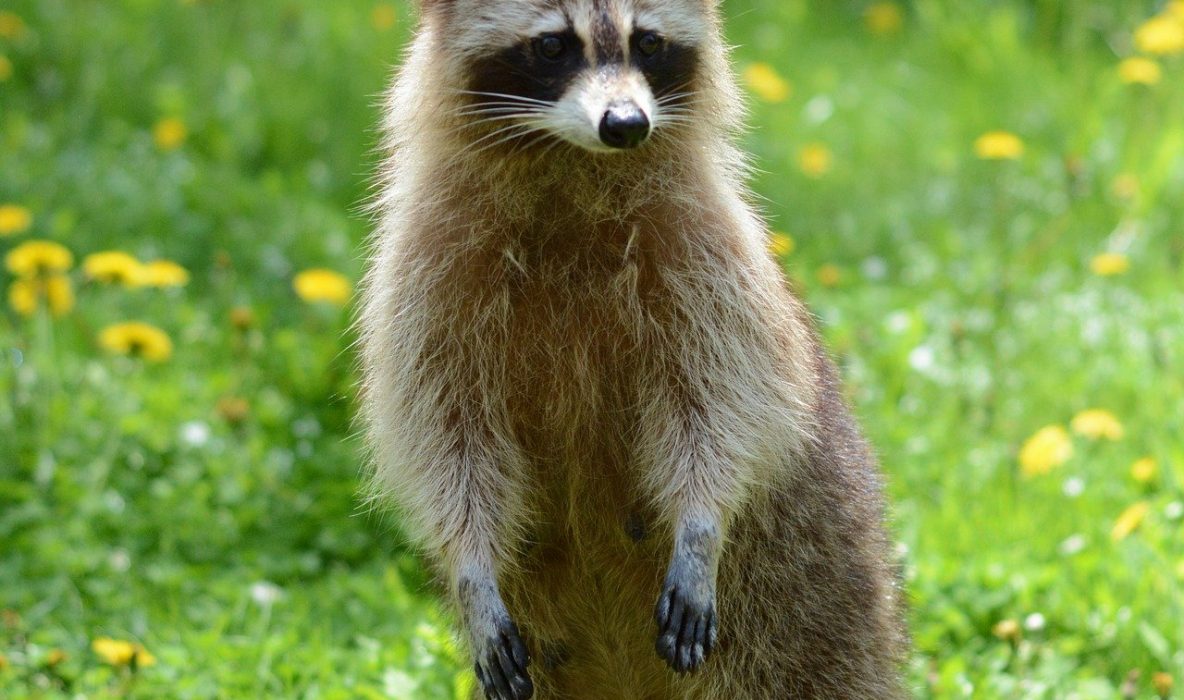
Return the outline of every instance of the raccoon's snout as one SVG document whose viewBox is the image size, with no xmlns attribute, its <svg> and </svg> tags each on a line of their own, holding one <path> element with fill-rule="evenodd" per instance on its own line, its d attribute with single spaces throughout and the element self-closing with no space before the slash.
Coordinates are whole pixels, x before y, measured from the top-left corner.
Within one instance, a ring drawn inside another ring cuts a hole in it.
<svg viewBox="0 0 1184 700">
<path fill-rule="evenodd" d="M 650 120 L 642 109 L 632 102 L 621 104 L 613 105 L 605 112 L 599 126 L 599 135 L 602 142 L 609 147 L 617 149 L 630 149 L 639 146 L 649 137 L 651 130 Z"/>
</svg>

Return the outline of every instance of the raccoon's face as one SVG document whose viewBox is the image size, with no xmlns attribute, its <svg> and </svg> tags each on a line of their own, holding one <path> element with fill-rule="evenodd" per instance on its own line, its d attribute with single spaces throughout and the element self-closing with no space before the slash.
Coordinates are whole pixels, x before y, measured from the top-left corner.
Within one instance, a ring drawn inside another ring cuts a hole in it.
<svg viewBox="0 0 1184 700">
<path fill-rule="evenodd" d="M 435 0 L 442 46 L 461 60 L 460 80 L 466 100 L 461 118 L 494 127 L 481 137 L 490 145 L 505 142 L 542 143 L 556 138 L 594 152 L 610 152 L 640 147 L 658 130 L 690 121 L 701 48 L 710 25 L 711 0 Z"/>
</svg>

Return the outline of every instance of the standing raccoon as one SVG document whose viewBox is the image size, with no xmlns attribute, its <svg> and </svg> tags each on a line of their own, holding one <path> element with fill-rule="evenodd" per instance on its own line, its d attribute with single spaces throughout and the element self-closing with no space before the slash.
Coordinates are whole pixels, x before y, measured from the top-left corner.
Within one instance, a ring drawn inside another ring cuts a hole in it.
<svg viewBox="0 0 1184 700">
<path fill-rule="evenodd" d="M 386 130 L 390 154 L 377 207 L 381 217 L 361 315 L 364 400 L 377 496 L 397 502 L 410 535 L 429 553 L 449 591 L 474 658 L 480 693 L 496 699 L 900 698 L 899 670 L 906 645 L 896 581 L 883 524 L 881 485 L 873 459 L 840 396 L 835 375 L 802 304 L 788 290 L 765 244 L 765 228 L 748 203 L 743 158 L 733 144 L 741 113 L 714 0 L 423 0 L 421 25 L 390 96 Z"/>
</svg>

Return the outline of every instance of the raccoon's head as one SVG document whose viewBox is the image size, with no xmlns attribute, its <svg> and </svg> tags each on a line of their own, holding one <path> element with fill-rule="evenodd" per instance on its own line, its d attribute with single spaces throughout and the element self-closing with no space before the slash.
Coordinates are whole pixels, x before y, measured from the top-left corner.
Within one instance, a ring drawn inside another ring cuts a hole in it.
<svg viewBox="0 0 1184 700">
<path fill-rule="evenodd" d="M 705 45 L 715 30 L 714 0 L 425 0 L 425 18 L 434 35 L 438 60 L 447 61 L 452 69 L 447 72 L 459 97 L 456 114 L 467 123 L 485 127 L 481 140 L 490 145 L 506 142 L 529 145 L 559 140 L 593 152 L 614 152 L 641 147 L 658 132 L 691 123 Z"/>
</svg>

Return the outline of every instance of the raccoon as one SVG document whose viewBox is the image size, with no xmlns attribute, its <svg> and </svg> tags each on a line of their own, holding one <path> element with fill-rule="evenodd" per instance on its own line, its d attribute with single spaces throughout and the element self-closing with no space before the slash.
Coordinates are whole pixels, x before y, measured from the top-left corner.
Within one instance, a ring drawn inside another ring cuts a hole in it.
<svg viewBox="0 0 1184 700">
<path fill-rule="evenodd" d="M 743 115 L 714 0 L 422 0 L 418 29 L 389 96 L 385 121 L 387 158 L 376 199 L 377 226 L 360 315 L 363 418 L 372 455 L 374 498 L 396 504 L 407 532 L 429 557 L 455 610 L 474 663 L 476 696 L 501 699 L 896 698 L 907 641 L 876 464 L 841 397 L 835 371 L 801 302 L 788 290 L 745 189 L 746 161 L 734 144 Z"/>
</svg>

